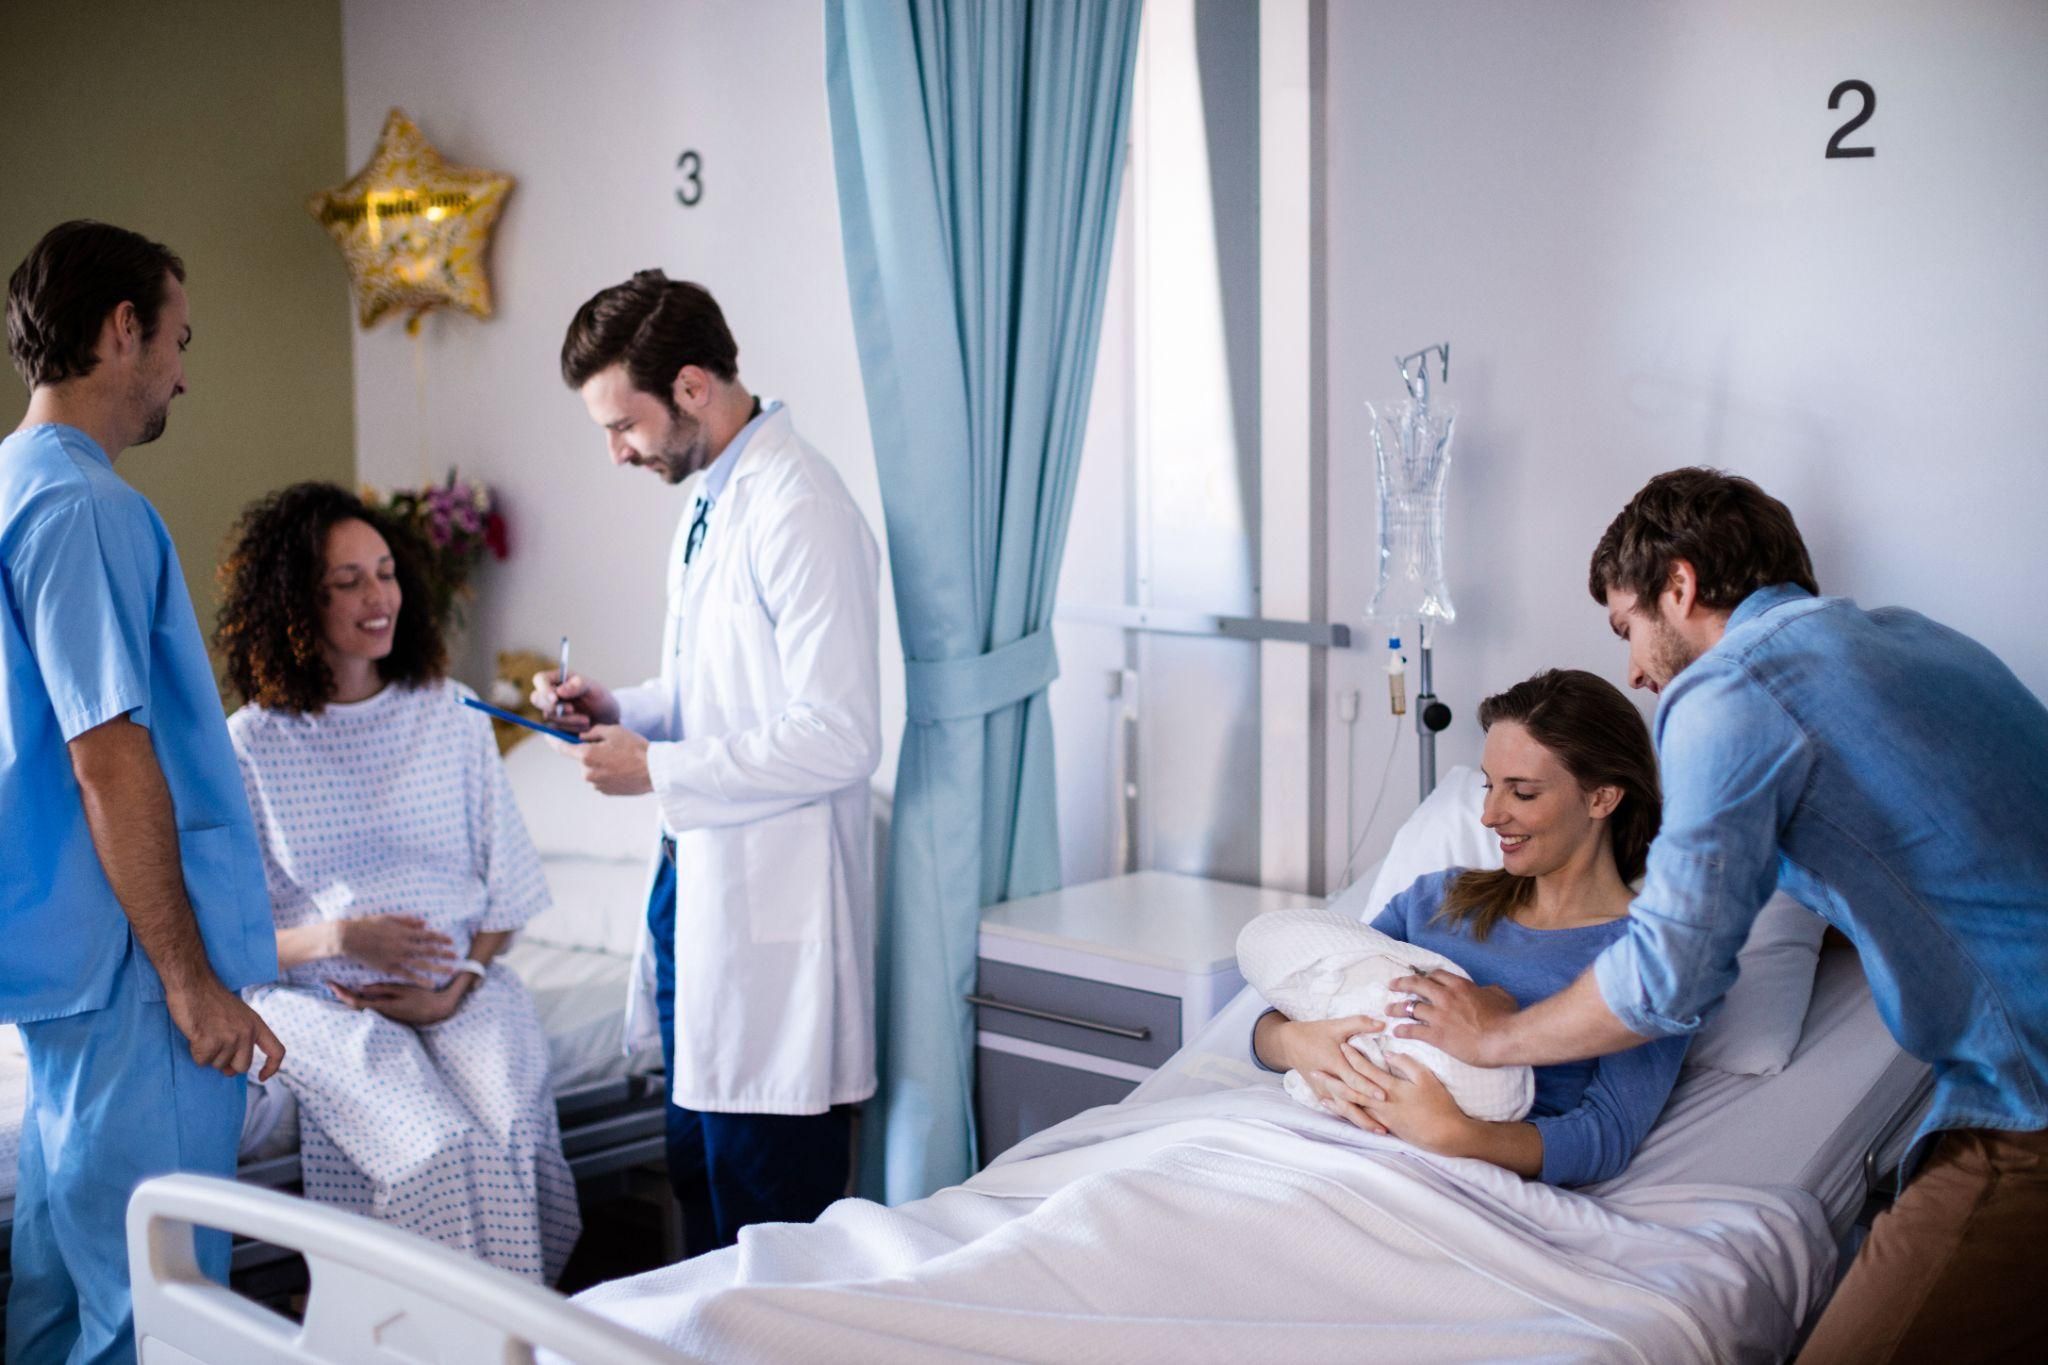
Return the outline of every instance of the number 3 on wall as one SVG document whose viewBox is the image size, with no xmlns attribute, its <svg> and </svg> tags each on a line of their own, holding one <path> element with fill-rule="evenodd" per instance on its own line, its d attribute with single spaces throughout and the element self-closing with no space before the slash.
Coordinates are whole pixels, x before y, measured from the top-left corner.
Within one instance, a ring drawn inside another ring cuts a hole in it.
<svg viewBox="0 0 2048 1365">
<path fill-rule="evenodd" d="M 1841 145 L 1844 138 L 1862 126 L 1871 118 L 1875 108 L 1874 90 L 1869 83 L 1854 78 L 1840 82 L 1829 95 L 1828 106 L 1831 110 L 1839 108 L 1844 94 L 1853 93 L 1862 96 L 1862 110 L 1838 129 L 1828 143 L 1825 158 L 1854 158 L 1875 157 L 1875 147 L 1845 147 Z"/>
<path fill-rule="evenodd" d="M 675 196 L 679 204 L 685 207 L 694 207 L 701 199 L 704 190 L 701 181 L 701 157 L 697 151 L 686 150 L 677 157 L 676 169 L 684 176 L 684 183 L 676 188 Z"/>
</svg>

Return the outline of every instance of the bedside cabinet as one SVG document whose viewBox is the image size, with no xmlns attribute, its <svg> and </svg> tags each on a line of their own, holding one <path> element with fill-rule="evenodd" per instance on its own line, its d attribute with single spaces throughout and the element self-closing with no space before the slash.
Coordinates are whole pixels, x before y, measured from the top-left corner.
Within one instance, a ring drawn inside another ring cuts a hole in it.
<svg viewBox="0 0 2048 1365">
<path fill-rule="evenodd" d="M 1252 917 L 1269 910 L 1319 904 L 1313 896 L 1161 872 L 1139 872 L 990 907 L 981 919 L 977 989 L 967 998 L 977 1011 L 976 1112 L 983 1164 L 1023 1138 L 1086 1109 L 1120 1100 L 1173 1053 L 1243 987 L 1234 956 L 1237 934 Z"/>
</svg>

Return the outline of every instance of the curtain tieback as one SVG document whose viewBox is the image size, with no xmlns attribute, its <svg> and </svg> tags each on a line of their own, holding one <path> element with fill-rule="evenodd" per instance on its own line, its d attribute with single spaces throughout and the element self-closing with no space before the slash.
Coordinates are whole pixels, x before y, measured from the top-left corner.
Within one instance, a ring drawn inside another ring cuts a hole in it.
<svg viewBox="0 0 2048 1365">
<path fill-rule="evenodd" d="M 922 723 L 981 717 L 1025 700 L 1049 686 L 1060 674 L 1050 626 L 978 656 L 949 660 L 905 661 L 908 721 Z"/>
</svg>

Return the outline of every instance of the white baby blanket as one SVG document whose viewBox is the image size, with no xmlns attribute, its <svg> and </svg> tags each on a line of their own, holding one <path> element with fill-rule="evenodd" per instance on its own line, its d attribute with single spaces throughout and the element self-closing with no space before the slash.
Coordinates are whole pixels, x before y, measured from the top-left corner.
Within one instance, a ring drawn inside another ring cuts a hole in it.
<svg viewBox="0 0 2048 1365">
<path fill-rule="evenodd" d="M 1321 909 L 1298 909 L 1257 915 L 1241 932 L 1237 945 L 1239 967 L 1248 983 L 1291 1020 L 1309 1021 L 1364 1015 L 1395 1023 L 1406 1018 L 1393 1008 L 1410 997 L 1388 990 L 1393 979 L 1422 972 L 1449 972 L 1468 979 L 1470 974 L 1443 955 L 1401 942 L 1341 914 Z M 1410 1057 L 1436 1074 L 1467 1116 L 1492 1121 L 1513 1121 L 1527 1115 L 1533 1101 L 1533 1072 L 1529 1066 L 1482 1068 L 1464 1063 L 1428 1043 L 1381 1033 L 1355 1035 L 1350 1041 L 1374 1064 L 1385 1069 L 1390 1053 Z M 1298 1072 L 1289 1071 L 1284 1081 L 1288 1094 L 1307 1107 L 1321 1108 L 1320 1101 Z"/>
</svg>

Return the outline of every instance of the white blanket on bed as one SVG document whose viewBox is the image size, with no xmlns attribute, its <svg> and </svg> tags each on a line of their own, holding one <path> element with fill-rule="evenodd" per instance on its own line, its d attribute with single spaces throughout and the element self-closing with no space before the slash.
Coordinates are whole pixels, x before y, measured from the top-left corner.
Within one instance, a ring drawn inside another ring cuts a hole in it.
<svg viewBox="0 0 2048 1365">
<path fill-rule="evenodd" d="M 1446 956 L 1401 941 L 1339 913 L 1321 909 L 1293 909 L 1256 916 L 1241 932 L 1236 947 L 1239 966 L 1249 984 L 1289 1019 L 1316 1021 L 1364 1015 L 1390 1025 L 1404 1018 L 1397 1007 L 1412 996 L 1390 990 L 1392 980 L 1436 971 L 1470 979 L 1468 971 Z M 1405 1055 L 1434 1073 L 1467 1116 L 1500 1123 L 1522 1119 L 1534 1104 L 1533 1068 L 1525 1065 L 1485 1068 L 1470 1065 L 1423 1041 L 1382 1032 L 1354 1034 L 1349 1041 L 1374 1065 L 1388 1070 L 1390 1055 Z M 1285 1073 L 1286 1092 L 1303 1106 L 1321 1109 L 1321 1100 L 1297 1070 Z"/>
<path fill-rule="evenodd" d="M 1651 1362 L 1778 1359 L 1832 1273 L 1833 1247 L 1817 1202 L 1801 1192 L 1667 1186 L 1597 1201 L 1524 1180 L 1482 1162 L 1439 1159 L 1296 1107 L 1271 1084 L 1219 1094 L 1100 1108 L 1027 1141 L 968 1184 L 895 1209 L 848 1199 L 811 1224 L 749 1227 L 735 1248 L 588 1291 L 577 1302 L 695 1356 L 722 1361 L 932 1361 L 971 1358 L 1062 1362 L 1214 1361 L 1558 1359 Z"/>
</svg>

